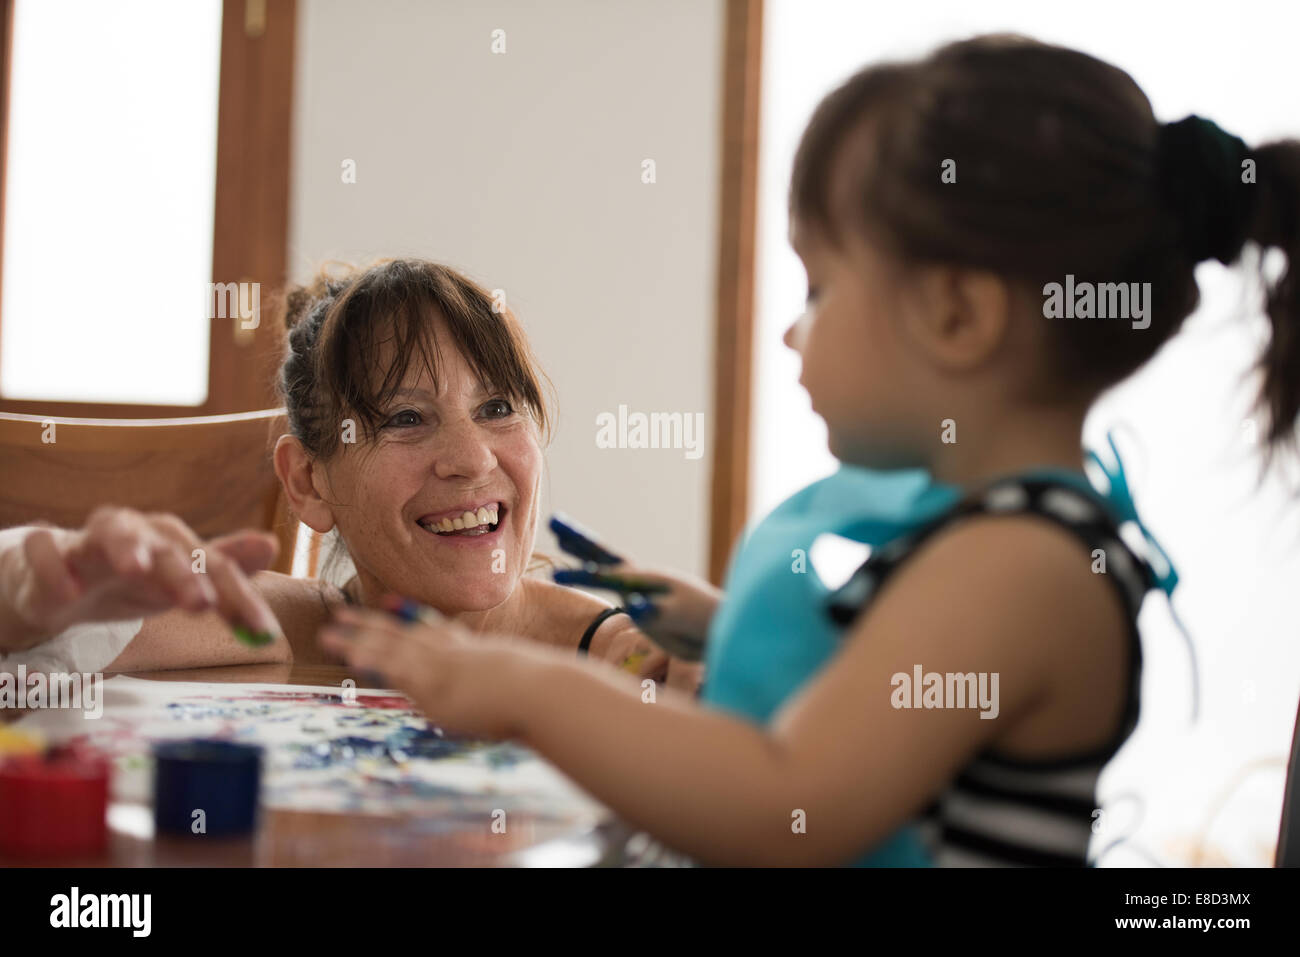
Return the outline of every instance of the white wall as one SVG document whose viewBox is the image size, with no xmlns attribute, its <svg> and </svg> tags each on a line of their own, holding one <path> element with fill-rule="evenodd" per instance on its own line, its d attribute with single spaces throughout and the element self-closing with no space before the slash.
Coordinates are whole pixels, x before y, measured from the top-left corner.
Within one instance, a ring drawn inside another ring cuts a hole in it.
<svg viewBox="0 0 1300 957">
<path fill-rule="evenodd" d="M 490 288 L 504 288 L 559 396 L 558 427 L 549 454 L 549 500 L 639 559 L 702 573 L 706 570 L 711 454 L 690 461 L 681 449 L 597 449 L 595 417 L 624 403 L 630 410 L 705 413 L 706 449 L 710 449 L 722 54 L 722 0 L 643 3 L 553 2 L 543 4 L 308 0 L 299 3 L 290 235 L 290 278 L 305 281 L 324 260 L 364 261 L 380 256 L 417 255 L 459 267 Z M 356 184 L 342 183 L 341 163 L 356 160 Z M 506 53 L 492 54 L 492 31 L 505 30 Z M 644 159 L 656 161 L 656 183 L 641 182 Z"/>
</svg>

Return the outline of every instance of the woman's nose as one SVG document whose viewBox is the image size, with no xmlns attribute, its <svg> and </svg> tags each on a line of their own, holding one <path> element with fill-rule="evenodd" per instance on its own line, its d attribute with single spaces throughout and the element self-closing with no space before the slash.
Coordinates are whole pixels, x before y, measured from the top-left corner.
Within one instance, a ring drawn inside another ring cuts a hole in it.
<svg viewBox="0 0 1300 957">
<path fill-rule="evenodd" d="M 487 437 L 476 423 L 464 423 L 444 427 L 439 436 L 441 440 L 436 454 L 435 473 L 440 478 L 474 480 L 484 478 L 494 470 L 498 462 Z"/>
</svg>

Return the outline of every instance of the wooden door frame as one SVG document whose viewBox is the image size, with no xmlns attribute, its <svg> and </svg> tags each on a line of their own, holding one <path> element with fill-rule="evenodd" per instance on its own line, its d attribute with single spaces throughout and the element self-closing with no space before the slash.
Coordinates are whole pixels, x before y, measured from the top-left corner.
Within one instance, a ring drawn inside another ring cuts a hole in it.
<svg viewBox="0 0 1300 957">
<path fill-rule="evenodd" d="M 271 305 L 286 283 L 296 10 L 296 0 L 223 0 L 220 64 L 212 277 L 213 283 L 259 281 L 263 321 L 247 335 L 237 330 L 237 319 L 211 320 L 207 399 L 194 406 L 75 402 L 0 398 L 0 411 L 62 417 L 154 418 L 224 414 L 276 406 L 272 379 L 284 345 L 284 333 L 273 321 Z M 14 0 L 1 0 L 0 36 L 0 243 L 3 237 L 5 176 Z M 3 251 L 0 247 L 0 284 L 3 280 Z"/>
<path fill-rule="evenodd" d="M 730 552 L 744 528 L 748 509 L 751 407 L 754 355 L 753 345 L 757 193 L 763 0 L 727 0 L 725 7 L 725 45 L 723 75 L 722 143 L 714 397 L 714 449 L 711 488 L 711 521 L 708 566 L 711 581 L 721 584 Z"/>
</svg>

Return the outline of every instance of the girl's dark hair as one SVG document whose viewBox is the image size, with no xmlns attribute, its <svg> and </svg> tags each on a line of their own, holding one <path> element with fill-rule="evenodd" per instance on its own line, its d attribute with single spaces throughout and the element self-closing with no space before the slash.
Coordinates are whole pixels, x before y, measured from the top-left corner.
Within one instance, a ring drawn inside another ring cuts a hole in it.
<svg viewBox="0 0 1300 957">
<path fill-rule="evenodd" d="M 1243 154 L 1213 168 L 1203 150 L 1184 149 L 1189 142 L 1203 142 L 1213 124 L 1159 124 L 1144 93 L 1127 73 L 1086 54 L 1015 36 L 998 35 L 948 44 L 920 61 L 876 65 L 862 70 L 826 97 L 816 110 L 796 152 L 790 195 L 791 215 L 841 243 L 847 228 L 873 241 L 905 263 L 944 263 L 991 270 L 1036 290 L 1073 273 L 1076 282 L 1151 282 L 1150 327 L 1141 330 L 1113 320 L 1053 321 L 1051 371 L 1095 394 L 1138 369 L 1175 332 L 1200 301 L 1193 268 L 1202 259 L 1238 260 L 1246 241 L 1282 248 L 1288 262 L 1281 278 L 1266 287 L 1266 306 L 1273 334 L 1260 361 L 1270 449 L 1294 438 L 1300 392 L 1300 140 L 1282 140 L 1248 150 L 1238 141 Z M 1241 157 L 1255 161 L 1255 183 L 1242 181 Z M 944 160 L 956 161 L 956 182 L 941 182 Z"/>
<path fill-rule="evenodd" d="M 440 317 L 453 344 L 488 388 L 496 390 L 534 418 L 543 437 L 549 432 L 549 417 L 542 390 L 542 376 L 516 317 L 482 287 L 450 267 L 415 259 L 392 259 L 376 263 L 363 271 L 349 270 L 341 274 L 324 271 L 308 286 L 291 288 L 285 296 L 285 322 L 289 329 L 288 351 L 280 370 L 278 386 L 287 411 L 289 429 L 313 456 L 328 457 L 340 447 L 344 419 L 352 418 L 369 439 L 386 420 L 386 409 L 415 363 L 423 363 L 436 389 L 441 348 L 433 323 Z M 381 349 L 388 349 L 388 366 L 381 366 Z"/>
</svg>

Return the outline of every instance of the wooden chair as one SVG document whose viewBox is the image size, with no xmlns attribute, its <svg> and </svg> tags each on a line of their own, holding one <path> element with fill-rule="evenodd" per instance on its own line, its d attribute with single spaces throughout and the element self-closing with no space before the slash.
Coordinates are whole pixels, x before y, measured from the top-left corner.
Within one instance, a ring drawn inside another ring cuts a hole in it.
<svg viewBox="0 0 1300 957">
<path fill-rule="evenodd" d="M 62 527 L 79 527 L 96 506 L 110 504 L 175 514 L 205 539 L 246 527 L 274 531 L 281 545 L 273 570 L 291 573 L 299 523 L 289 515 L 269 455 L 276 439 L 285 431 L 284 409 L 224 415 L 166 419 L 80 419 L 0 413 L 0 528 L 44 520 Z"/>
</svg>

